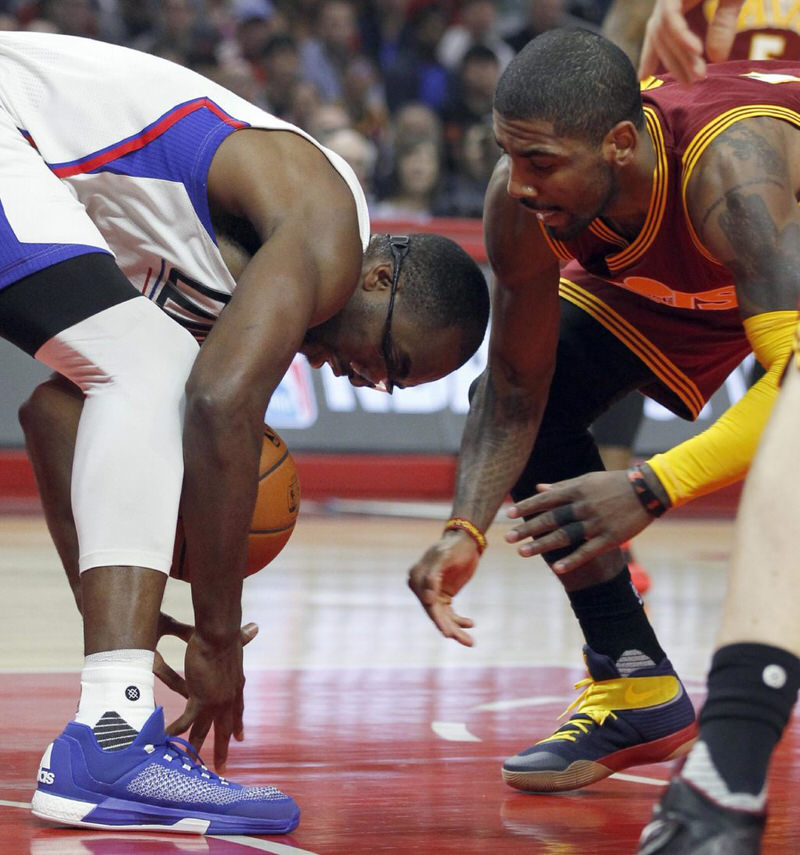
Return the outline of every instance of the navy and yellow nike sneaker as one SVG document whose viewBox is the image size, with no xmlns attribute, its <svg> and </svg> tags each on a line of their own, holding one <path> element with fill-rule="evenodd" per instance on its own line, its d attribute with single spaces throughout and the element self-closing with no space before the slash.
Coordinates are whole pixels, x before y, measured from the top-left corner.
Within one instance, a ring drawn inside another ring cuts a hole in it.
<svg viewBox="0 0 800 855">
<path fill-rule="evenodd" d="M 510 786 L 523 791 L 545 793 L 573 790 L 586 786 L 628 767 L 672 760 L 687 753 L 696 737 L 697 727 L 692 703 L 671 664 L 666 658 L 658 665 L 639 651 L 626 651 L 617 662 L 584 646 L 584 658 L 589 676 L 574 686 L 584 690 L 563 715 L 574 710 L 569 720 L 548 737 L 505 761 L 502 770 L 504 780 Z"/>
<path fill-rule="evenodd" d="M 718 804 L 680 777 L 675 777 L 654 810 L 651 822 L 643 829 L 636 855 L 759 855 L 767 814 L 762 810 L 753 811 L 728 809 Z"/>
</svg>

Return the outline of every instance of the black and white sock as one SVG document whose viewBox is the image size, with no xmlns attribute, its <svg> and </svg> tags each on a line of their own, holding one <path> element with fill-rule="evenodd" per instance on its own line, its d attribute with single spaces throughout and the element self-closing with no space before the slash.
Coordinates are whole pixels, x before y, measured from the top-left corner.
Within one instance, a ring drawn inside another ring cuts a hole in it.
<svg viewBox="0 0 800 855">
<path fill-rule="evenodd" d="M 800 684 L 800 660 L 788 651 L 766 645 L 745 643 L 726 646 L 715 653 L 708 679 L 708 697 L 699 717 L 699 738 L 680 774 L 722 806 L 745 811 L 763 811 L 766 801 L 766 781 L 770 759 L 791 714 Z"/>
<path fill-rule="evenodd" d="M 148 650 L 127 649 L 91 654 L 85 657 L 81 678 L 81 696 L 75 720 L 92 728 L 99 745 L 106 750 L 119 750 L 131 744 L 155 708 L 153 663 L 154 653 Z"/>
</svg>

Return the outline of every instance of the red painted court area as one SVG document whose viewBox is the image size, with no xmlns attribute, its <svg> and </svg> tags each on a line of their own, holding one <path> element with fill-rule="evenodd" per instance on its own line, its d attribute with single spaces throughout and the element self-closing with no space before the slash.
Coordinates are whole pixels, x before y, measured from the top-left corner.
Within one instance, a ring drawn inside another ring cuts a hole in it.
<svg viewBox="0 0 800 855">
<path fill-rule="evenodd" d="M 262 631 L 245 650 L 246 740 L 233 745 L 227 775 L 246 784 L 274 783 L 296 797 L 303 812 L 299 828 L 289 836 L 266 838 L 207 838 L 184 835 L 88 832 L 46 826 L 27 811 L 41 754 L 75 711 L 82 659 L 80 622 L 41 516 L 0 514 L 0 571 L 5 599 L 0 634 L 0 855 L 164 855 L 266 852 L 275 855 L 523 855 L 630 855 L 669 774 L 668 766 L 639 767 L 571 795 L 522 795 L 502 783 L 501 761 L 554 731 L 558 715 L 577 697 L 572 685 L 584 677 L 580 654 L 582 639 L 561 587 L 540 560 L 522 560 L 503 540 L 502 522 L 495 523 L 478 573 L 459 598 L 460 610 L 475 620 L 475 647 L 467 649 L 440 637 L 406 586 L 407 570 L 440 531 L 441 520 L 360 514 L 302 514 L 289 544 L 268 568 L 245 581 L 244 619 L 257 621 Z M 701 702 L 723 594 L 732 521 L 683 518 L 656 522 L 636 539 L 635 554 L 653 579 L 646 606 L 660 638 L 697 704 Z M 800 849 L 800 728 L 796 716 L 773 762 L 770 819 L 763 855 L 796 855 Z M 189 587 L 170 579 L 164 609 L 182 620 L 190 619 Z M 181 712 L 181 701 L 159 686 L 157 692 L 170 720 Z M 161 650 L 173 665 L 180 666 L 184 646 L 170 638 Z"/>
<path fill-rule="evenodd" d="M 0 831 L 3 855 L 116 855 L 271 852 L 283 855 L 364 855 L 421 852 L 437 855 L 469 853 L 576 855 L 631 853 L 669 769 L 665 766 L 640 767 L 576 793 L 554 796 L 521 795 L 503 784 L 498 770 L 503 758 L 552 728 L 554 719 L 573 697 L 572 683 L 583 675 L 565 668 L 390 669 L 257 671 L 248 679 L 247 740 L 234 746 L 228 774 L 241 782 L 275 784 L 295 795 L 304 811 L 300 825 L 292 835 L 270 838 L 204 838 L 180 835 L 112 834 L 52 828 L 32 817 L 22 805 L 29 800 L 42 749 L 63 724 L 65 712 L 74 700 L 77 675 L 2 675 L 0 710 L 7 738 L 1 750 Z M 767 854 L 800 852 L 800 839 L 794 795 L 800 786 L 800 734 L 795 731 L 782 743 L 772 773 L 773 813 L 764 849 Z M 172 701 L 167 710 L 178 713 Z"/>
</svg>

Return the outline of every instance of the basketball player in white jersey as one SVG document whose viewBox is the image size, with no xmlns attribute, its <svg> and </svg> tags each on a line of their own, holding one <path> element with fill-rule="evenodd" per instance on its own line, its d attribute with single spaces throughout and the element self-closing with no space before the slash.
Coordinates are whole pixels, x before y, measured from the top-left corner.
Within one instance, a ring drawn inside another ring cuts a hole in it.
<svg viewBox="0 0 800 855">
<path fill-rule="evenodd" d="M 489 308 L 485 282 L 475 263 L 451 242 L 431 236 L 371 237 L 363 193 L 347 164 L 303 133 L 184 68 L 131 50 L 82 39 L 45 34 L 3 33 L 0 47 L 0 334 L 54 369 L 81 393 L 71 478 L 63 475 L 74 437 L 57 437 L 71 417 L 37 430 L 36 412 L 45 412 L 54 388 L 46 383 L 26 409 L 28 440 L 52 529 L 54 496 L 70 485 L 86 655 L 78 713 L 42 758 L 32 809 L 43 818 L 79 826 L 221 833 L 280 833 L 293 829 L 300 815 L 294 800 L 272 787 L 241 787 L 215 775 L 198 762 L 186 744 L 166 735 L 161 709 L 154 706 L 152 670 L 160 604 L 171 557 L 181 484 L 196 621 L 184 660 L 189 701 L 170 733 L 187 731 L 196 748 L 215 724 L 215 765 L 224 765 L 230 735 L 242 736 L 241 571 L 254 500 L 264 414 L 272 393 L 298 350 L 360 386 L 413 385 L 443 376 L 465 361 L 482 340 Z M 243 268 L 235 278 L 220 252 L 220 243 L 238 252 Z"/>
</svg>

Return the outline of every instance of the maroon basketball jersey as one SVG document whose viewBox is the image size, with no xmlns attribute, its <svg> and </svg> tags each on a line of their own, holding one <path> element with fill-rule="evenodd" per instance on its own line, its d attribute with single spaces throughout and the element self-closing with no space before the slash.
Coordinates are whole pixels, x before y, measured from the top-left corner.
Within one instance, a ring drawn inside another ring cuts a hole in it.
<svg viewBox="0 0 800 855">
<path fill-rule="evenodd" d="M 740 318 L 731 274 L 703 246 L 690 223 L 685 205 L 685 189 L 697 162 L 714 138 L 736 121 L 752 117 L 776 117 L 800 127 L 800 63 L 744 61 L 711 65 L 706 79 L 688 88 L 675 83 L 669 75 L 643 82 L 643 97 L 647 126 L 656 154 L 652 196 L 644 227 L 631 243 L 598 218 L 579 237 L 566 243 L 546 236 L 554 252 L 564 261 L 560 294 L 592 315 L 632 349 L 652 368 L 660 381 L 645 392 L 681 416 L 695 418 L 706 401 L 750 350 Z"/>
<path fill-rule="evenodd" d="M 737 20 L 737 32 L 729 59 L 734 60 L 800 59 L 800 6 L 793 0 L 745 0 Z M 717 5 L 715 0 L 705 0 L 686 13 L 686 20 L 691 30 L 700 36 L 704 44 L 709 22 Z"/>
</svg>

